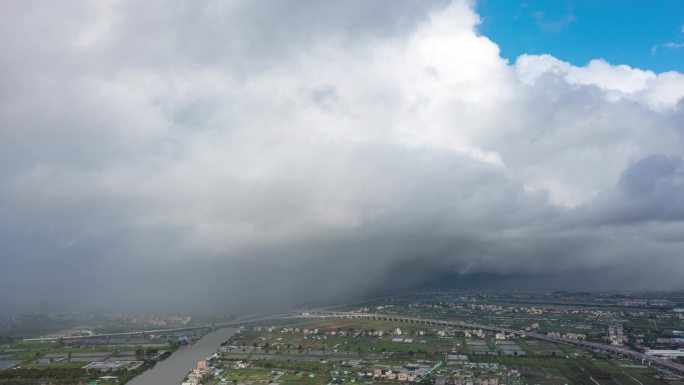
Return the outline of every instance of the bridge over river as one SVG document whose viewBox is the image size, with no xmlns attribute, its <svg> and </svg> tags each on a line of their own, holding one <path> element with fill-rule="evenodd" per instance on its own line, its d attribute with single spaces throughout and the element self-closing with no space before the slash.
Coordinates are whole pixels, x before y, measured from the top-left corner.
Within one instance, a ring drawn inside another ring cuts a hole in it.
<svg viewBox="0 0 684 385">
<path fill-rule="evenodd" d="M 98 339 L 108 339 L 145 336 L 152 335 L 159 335 L 200 330 L 213 330 L 221 328 L 226 328 L 237 327 L 245 324 L 263 321 L 284 318 L 287 314 L 279 314 L 275 315 L 259 316 L 255 317 L 238 319 L 231 321 L 220 323 L 195 325 L 186 327 L 159 329 L 114 333 L 104 333 L 83 335 L 65 336 L 49 336 L 33 338 L 26 338 L 22 341 L 32 342 L 39 341 L 79 340 Z"/>
<path fill-rule="evenodd" d="M 225 323 L 200 325 L 190 327 L 139 331 L 122 333 L 96 334 L 85 336 L 47 337 L 25 339 L 25 341 L 39 341 L 101 338 L 117 338 L 188 331 L 206 329 L 229 328 L 257 322 L 290 318 L 306 318 L 315 319 L 326 318 L 378 320 L 391 322 L 419 324 L 448 327 L 463 329 L 480 329 L 492 332 L 502 332 L 522 337 L 527 337 L 555 343 L 570 345 L 589 350 L 629 359 L 645 365 L 667 370 L 677 375 L 684 376 L 684 365 L 678 364 L 669 360 L 649 355 L 622 347 L 560 337 L 555 337 L 542 334 L 486 325 L 457 321 L 432 319 L 417 317 L 351 312 L 346 312 L 322 310 L 300 310 L 284 314 L 260 316 L 231 321 Z"/>
</svg>

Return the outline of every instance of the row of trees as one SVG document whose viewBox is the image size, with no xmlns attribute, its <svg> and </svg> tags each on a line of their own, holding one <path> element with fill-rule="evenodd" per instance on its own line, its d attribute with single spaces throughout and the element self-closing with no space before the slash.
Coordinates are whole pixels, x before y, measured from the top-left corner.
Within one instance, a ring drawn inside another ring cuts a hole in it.
<svg viewBox="0 0 684 385">
<path fill-rule="evenodd" d="M 0 372 L 0 379 L 44 379 L 57 380 L 55 382 L 61 382 L 66 383 L 90 378 L 86 370 L 79 368 L 17 368 L 15 369 L 5 370 Z"/>
</svg>

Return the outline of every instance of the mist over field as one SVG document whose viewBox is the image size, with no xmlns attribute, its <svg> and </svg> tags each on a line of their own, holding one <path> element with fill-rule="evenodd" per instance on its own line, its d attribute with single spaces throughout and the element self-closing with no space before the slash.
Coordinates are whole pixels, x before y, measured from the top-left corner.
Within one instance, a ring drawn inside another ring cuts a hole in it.
<svg viewBox="0 0 684 385">
<path fill-rule="evenodd" d="M 345 302 L 390 292 L 438 287 L 597 290 L 684 290 L 684 74 L 676 71 L 657 73 L 598 58 L 578 67 L 545 53 L 520 55 L 514 62 L 503 58 L 498 45 L 480 32 L 481 20 L 472 1 L 230 1 L 187 2 L 155 0 L 83 2 L 0 2 L 0 302 L 4 309 L 64 308 L 105 310 L 142 309 L 157 311 L 264 310 L 305 303 Z"/>
</svg>

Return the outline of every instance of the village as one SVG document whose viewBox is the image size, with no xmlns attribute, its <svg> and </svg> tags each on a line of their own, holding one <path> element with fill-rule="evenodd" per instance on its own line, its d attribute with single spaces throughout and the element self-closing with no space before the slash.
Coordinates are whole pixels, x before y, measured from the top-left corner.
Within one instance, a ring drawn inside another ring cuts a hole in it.
<svg viewBox="0 0 684 385">
<path fill-rule="evenodd" d="M 595 377 L 605 373 L 609 375 L 624 373 L 625 378 L 636 378 L 645 385 L 661 383 L 657 378 L 667 374 L 621 360 L 616 360 L 571 347 L 518 337 L 504 333 L 491 333 L 478 329 L 433 328 L 416 325 L 364 320 L 318 320 L 293 324 L 245 326 L 237 329 L 235 334 L 205 361 L 200 361 L 187 377 L 183 385 L 205 385 L 308 384 L 378 384 L 413 383 L 443 385 L 514 385 L 531 383 L 548 384 L 578 383 L 589 372 Z"/>
</svg>

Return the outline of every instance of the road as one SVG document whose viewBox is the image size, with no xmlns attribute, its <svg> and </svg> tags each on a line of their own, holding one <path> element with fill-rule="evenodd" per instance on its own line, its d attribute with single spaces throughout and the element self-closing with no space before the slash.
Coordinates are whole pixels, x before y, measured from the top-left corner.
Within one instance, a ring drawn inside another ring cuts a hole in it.
<svg viewBox="0 0 684 385">
<path fill-rule="evenodd" d="M 586 341 L 576 340 L 560 337 L 554 337 L 542 334 L 480 324 L 413 317 L 365 313 L 333 311 L 315 309 L 294 311 L 287 314 L 281 314 L 260 316 L 211 325 L 201 325 L 184 328 L 162 329 L 119 333 L 101 334 L 86 336 L 52 337 L 45 337 L 28 339 L 24 341 L 41 341 L 75 339 L 104 338 L 128 336 L 136 336 L 150 334 L 158 334 L 214 328 L 236 327 L 248 323 L 292 317 L 301 318 L 335 318 L 379 320 L 383 321 L 432 325 L 459 328 L 480 329 L 492 332 L 501 332 L 523 337 L 529 337 L 550 342 L 570 345 L 593 351 L 597 351 L 615 356 L 627 358 L 640 363 L 659 368 L 668 370 L 677 375 L 684 376 L 684 365 L 678 364 L 668 360 L 648 355 L 625 348 Z"/>
<path fill-rule="evenodd" d="M 524 337 L 529 337 L 550 342 L 571 345 L 581 348 L 626 358 L 654 367 L 668 370 L 677 375 L 684 376 L 684 365 L 678 364 L 668 360 L 648 355 L 625 348 L 586 341 L 576 340 L 560 337 L 554 337 L 538 333 L 528 332 L 493 326 L 455 321 L 450 321 L 412 317 L 350 312 L 342 312 L 318 310 L 300 310 L 302 311 L 291 312 L 291 316 L 306 318 L 337 318 L 377 320 L 393 322 L 433 325 L 459 328 L 480 329 L 492 332 L 501 332 Z"/>
<path fill-rule="evenodd" d="M 212 324 L 204 324 L 186 327 L 147 330 L 116 333 L 105 333 L 80 336 L 53 336 L 23 339 L 23 341 L 29 342 L 34 341 L 47 341 L 70 340 L 77 340 L 103 338 L 117 338 L 156 334 L 163 334 L 197 330 L 208 329 L 212 329 L 241 326 L 246 323 L 257 322 L 266 320 L 282 318 L 283 314 L 270 315 L 239 319 L 222 323 Z"/>
</svg>

